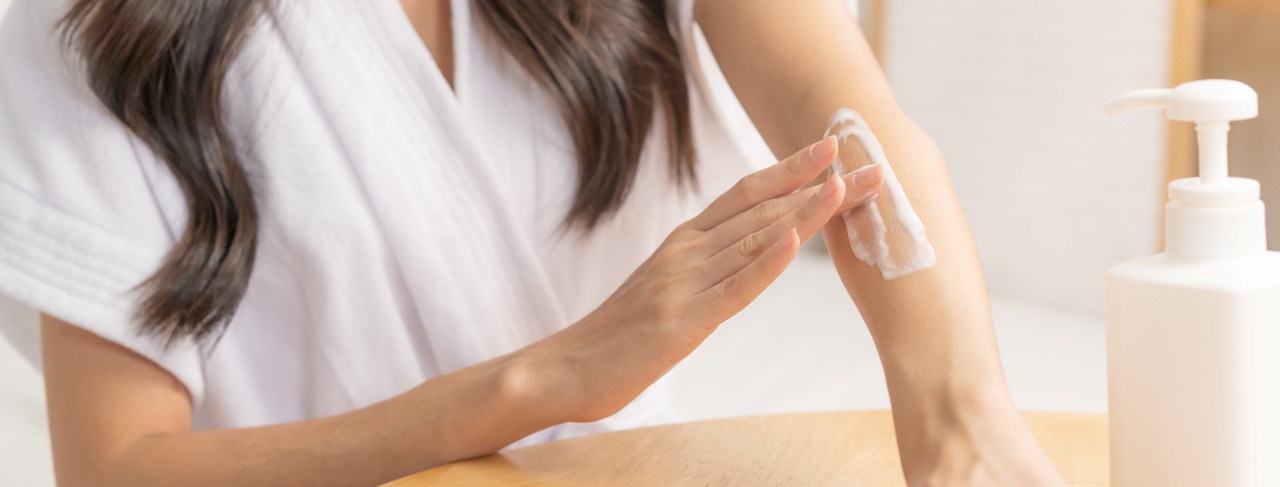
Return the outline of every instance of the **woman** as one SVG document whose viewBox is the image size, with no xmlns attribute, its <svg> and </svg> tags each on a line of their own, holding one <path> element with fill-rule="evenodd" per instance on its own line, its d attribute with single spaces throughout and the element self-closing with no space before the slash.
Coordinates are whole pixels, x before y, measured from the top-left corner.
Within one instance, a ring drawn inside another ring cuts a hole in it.
<svg viewBox="0 0 1280 487">
<path fill-rule="evenodd" d="M 977 256 L 937 148 L 901 112 L 862 37 L 840 1 L 694 0 L 433 1 L 143 0 L 18 0 L 2 31 L 0 167 L 0 291 L 37 307 L 56 471 L 61 485 L 371 484 L 518 444 L 667 421 L 659 378 L 776 278 L 803 242 L 824 227 L 839 273 L 876 339 L 889 384 L 904 470 L 912 485 L 1062 485 L 1011 406 L 996 350 Z M 883 175 L 869 168 L 806 188 L 838 155 L 834 139 L 814 142 L 832 112 L 855 108 L 874 126 L 937 251 L 937 266 L 890 282 L 853 258 L 839 214 L 874 197 Z M 735 94 L 781 163 L 757 170 L 735 140 L 694 48 L 696 21 Z M 699 195 L 720 195 L 703 209 Z"/>
</svg>

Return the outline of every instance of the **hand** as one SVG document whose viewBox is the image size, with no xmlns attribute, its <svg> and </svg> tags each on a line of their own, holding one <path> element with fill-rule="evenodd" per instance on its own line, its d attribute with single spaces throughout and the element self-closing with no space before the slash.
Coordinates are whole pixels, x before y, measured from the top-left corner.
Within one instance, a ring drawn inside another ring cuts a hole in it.
<svg viewBox="0 0 1280 487">
<path fill-rule="evenodd" d="M 778 277 L 795 256 L 800 244 L 817 233 L 832 216 L 873 199 L 883 179 L 877 166 L 839 177 L 830 174 L 820 188 L 800 189 L 827 169 L 838 151 L 834 138 L 825 139 L 762 171 L 746 176 L 696 217 L 676 228 L 656 251 L 595 311 L 561 332 L 518 352 L 529 364 L 523 377 L 538 384 L 527 388 L 550 391 L 561 421 L 585 422 L 602 419 L 621 409 L 701 344 L 723 321 L 740 311 Z"/>
</svg>

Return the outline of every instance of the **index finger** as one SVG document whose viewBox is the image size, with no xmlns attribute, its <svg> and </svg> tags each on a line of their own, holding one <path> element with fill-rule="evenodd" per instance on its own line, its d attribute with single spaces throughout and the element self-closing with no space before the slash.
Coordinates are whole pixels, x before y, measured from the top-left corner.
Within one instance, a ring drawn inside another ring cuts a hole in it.
<svg viewBox="0 0 1280 487">
<path fill-rule="evenodd" d="M 701 213 L 689 222 L 694 228 L 704 232 L 764 201 L 792 193 L 813 179 L 830 165 L 835 158 L 838 146 L 834 136 L 830 136 L 790 156 L 786 159 L 769 167 L 746 176 L 714 201 Z"/>
</svg>

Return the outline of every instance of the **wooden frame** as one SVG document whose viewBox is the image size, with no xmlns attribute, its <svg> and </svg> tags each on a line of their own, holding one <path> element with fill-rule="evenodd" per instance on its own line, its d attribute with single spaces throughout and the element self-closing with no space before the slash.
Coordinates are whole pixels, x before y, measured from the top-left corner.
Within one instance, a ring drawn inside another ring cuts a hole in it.
<svg viewBox="0 0 1280 487">
<path fill-rule="evenodd" d="M 1208 0 L 1208 6 L 1216 8 L 1229 8 L 1245 10 L 1256 10 L 1260 9 L 1269 10 L 1280 10 L 1280 0 Z"/>
<path fill-rule="evenodd" d="M 1200 78 L 1203 70 L 1204 20 L 1205 0 L 1173 0 L 1174 4 L 1171 44 L 1170 87 L 1183 83 Z M 1167 146 L 1166 182 L 1176 179 L 1195 176 L 1197 172 L 1197 152 L 1194 129 L 1191 125 L 1184 122 L 1171 122 L 1168 129 Z M 1165 200 L 1162 194 L 1161 201 Z"/>
<path fill-rule="evenodd" d="M 1229 9 L 1250 11 L 1265 10 L 1280 11 L 1280 0 L 1173 0 L 1173 19 L 1171 45 L 1170 87 L 1203 77 L 1203 60 L 1205 40 L 1205 11 L 1209 8 Z M 1193 126 L 1184 122 L 1173 122 L 1169 124 L 1167 142 L 1166 182 L 1181 178 L 1193 177 L 1198 174 L 1197 161 L 1198 155 Z M 1163 231 L 1159 239 L 1163 248 Z M 1161 203 L 1166 197 L 1161 192 Z M 1163 217 L 1160 224 L 1163 229 Z"/>
</svg>

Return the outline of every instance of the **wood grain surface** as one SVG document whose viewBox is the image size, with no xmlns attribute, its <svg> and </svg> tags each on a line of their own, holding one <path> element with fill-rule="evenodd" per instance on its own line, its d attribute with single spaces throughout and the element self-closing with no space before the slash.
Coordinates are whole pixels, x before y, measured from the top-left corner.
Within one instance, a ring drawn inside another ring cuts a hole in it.
<svg viewBox="0 0 1280 487">
<path fill-rule="evenodd" d="M 589 436 L 529 447 L 431 469 L 386 485 L 394 487 L 458 486 L 904 486 L 890 412 L 886 411 L 849 411 L 724 419 L 648 428 Z M 1035 435 L 1070 485 L 1095 487 L 1109 484 L 1106 416 L 1032 412 L 1023 414 Z"/>
</svg>

